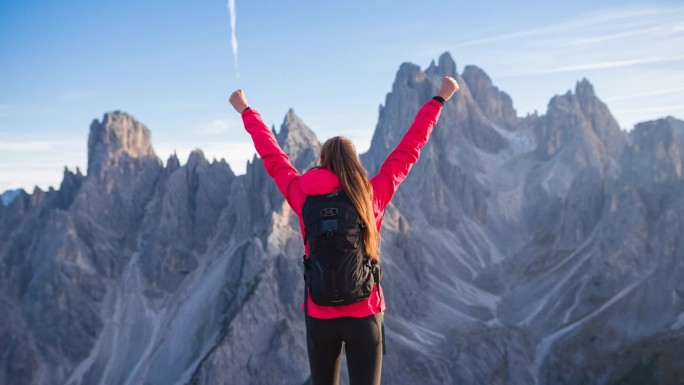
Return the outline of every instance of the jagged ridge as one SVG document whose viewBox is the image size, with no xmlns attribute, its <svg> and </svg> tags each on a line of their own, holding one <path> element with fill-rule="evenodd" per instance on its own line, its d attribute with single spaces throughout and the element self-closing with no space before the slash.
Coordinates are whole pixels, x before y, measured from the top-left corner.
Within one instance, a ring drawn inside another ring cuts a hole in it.
<svg viewBox="0 0 684 385">
<path fill-rule="evenodd" d="M 420 105 L 436 92 L 441 76 L 456 76 L 463 89 L 446 106 L 422 157 L 384 215 L 383 254 L 386 272 L 388 354 L 383 372 L 387 383 L 613 383 L 631 381 L 666 383 L 683 375 L 676 359 L 681 353 L 684 310 L 682 275 L 682 147 L 684 123 L 672 117 L 640 124 L 629 134 L 622 132 L 587 80 L 578 81 L 574 91 L 553 97 L 544 116 L 517 117 L 510 97 L 498 89 L 483 70 L 467 65 L 461 75 L 448 52 L 424 71 L 412 64 L 403 64 L 381 110 L 370 150 L 361 157 L 372 173 L 400 139 Z M 303 251 L 297 221 L 256 158 L 248 164 L 246 175 L 236 176 L 225 162 L 208 162 L 200 151 L 193 152 L 185 165 L 172 155 L 164 166 L 152 149 L 149 130 L 128 114 L 114 111 L 90 126 L 88 175 L 66 170 L 60 190 L 21 192 L 7 205 L 0 205 L 0 294 L 6 306 L 0 307 L 1 382 L 27 384 L 54 382 L 73 384 L 108 383 L 217 384 L 228 378 L 237 383 L 304 383 L 307 378 L 306 349 L 299 305 L 302 289 L 299 260 Z M 310 168 L 321 145 L 311 130 L 290 109 L 276 137 L 299 170 Z"/>
</svg>

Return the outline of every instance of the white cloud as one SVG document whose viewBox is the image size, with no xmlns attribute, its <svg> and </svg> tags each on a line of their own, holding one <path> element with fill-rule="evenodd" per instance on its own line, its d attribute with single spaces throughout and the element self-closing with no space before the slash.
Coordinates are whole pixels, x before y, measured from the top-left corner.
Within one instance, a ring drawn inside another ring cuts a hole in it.
<svg viewBox="0 0 684 385">
<path fill-rule="evenodd" d="M 252 159 L 255 153 L 254 147 L 251 142 L 229 141 L 218 142 L 213 141 L 211 142 L 198 142 L 191 144 L 183 144 L 161 143 L 155 146 L 155 151 L 160 158 L 165 162 L 172 154 L 176 153 L 181 164 L 185 164 L 191 152 L 197 149 L 202 150 L 204 157 L 210 161 L 225 159 L 235 174 L 244 174 L 246 170 L 246 165 L 247 161 Z"/>
<path fill-rule="evenodd" d="M 216 119 L 197 127 L 196 131 L 203 135 L 216 135 L 223 134 L 231 130 L 242 129 L 242 124 L 236 120 L 230 119 Z"/>
<path fill-rule="evenodd" d="M 45 190 L 51 187 L 58 188 L 62 180 L 65 166 L 74 172 L 77 167 L 86 172 L 86 156 L 81 143 L 62 141 L 25 141 L 21 142 L 0 142 L 0 192 L 11 189 L 22 188 L 30 193 L 36 185 Z"/>
<path fill-rule="evenodd" d="M 516 32 L 488 37 L 467 41 L 455 44 L 453 48 L 458 48 L 470 46 L 487 44 L 492 43 L 496 43 L 519 38 L 541 35 L 550 33 L 559 28 L 557 27 L 549 27 L 547 28 L 542 28 Z"/>
<path fill-rule="evenodd" d="M 490 36 L 484 35 L 474 39 L 440 47 L 439 52 L 451 46 L 457 59 L 475 63 L 486 71 L 500 88 L 511 95 L 519 114 L 535 111 L 544 111 L 551 96 L 572 88 L 577 80 L 587 78 L 594 86 L 599 97 L 604 94 L 613 97 L 604 100 L 614 102 L 609 107 L 618 121 L 629 126 L 641 121 L 653 119 L 657 115 L 681 115 L 679 87 L 683 78 L 682 65 L 684 61 L 684 5 L 641 5 L 637 6 L 617 6 L 572 17 L 560 22 L 534 26 Z"/>
<path fill-rule="evenodd" d="M 3 170 L 0 179 L 0 193 L 10 190 L 19 189 L 23 189 L 30 193 L 37 184 L 40 183 L 39 187 L 44 190 L 47 190 L 49 186 L 58 186 L 60 182 L 58 173 L 49 171 L 35 172 L 24 170 Z"/>
<path fill-rule="evenodd" d="M 671 94 L 684 92 L 684 88 L 675 88 L 671 89 L 666 89 L 649 92 L 635 94 L 625 95 L 614 97 L 604 99 L 604 101 L 609 102 L 613 102 L 623 100 L 637 99 L 658 96 Z"/>
<path fill-rule="evenodd" d="M 543 27 L 520 31 L 516 31 L 498 35 L 476 39 L 455 44 L 455 48 L 496 43 L 534 37 L 553 37 L 566 36 L 571 38 L 583 33 L 591 32 L 597 42 L 602 40 L 595 37 L 595 29 L 611 28 L 632 29 L 645 23 L 658 25 L 671 16 L 673 11 L 681 13 L 683 8 L 679 7 L 669 8 L 641 7 L 632 9 L 602 10 L 560 23 Z M 680 24 L 676 25 L 672 30 L 676 32 Z M 610 41 L 610 34 L 603 38 Z M 667 29 L 667 27 L 660 25 L 659 29 Z M 674 18 L 677 21 L 682 20 Z"/>
<path fill-rule="evenodd" d="M 31 193 L 36 186 L 45 191 L 51 187 L 58 189 L 62 181 L 64 166 L 59 167 L 26 168 L 16 169 L 6 169 L 0 168 L 2 175 L 0 178 L 0 193 L 9 190 L 17 189 L 21 188 L 30 193 Z M 74 171 L 76 167 L 69 167 L 70 170 Z"/>
<path fill-rule="evenodd" d="M 681 60 L 681 48 L 684 44 L 684 6 L 642 6 L 637 8 L 609 9 L 585 14 L 559 23 L 526 30 L 518 31 L 461 42 L 451 45 L 453 52 L 463 51 L 480 58 L 478 62 L 490 60 L 497 67 L 514 71 L 513 76 L 602 68 L 612 68 L 616 66 L 648 64 L 665 61 Z M 572 62 L 579 63 L 571 66 L 559 64 Z M 465 51 L 459 48 L 470 47 Z"/>
<path fill-rule="evenodd" d="M 632 28 L 622 31 L 613 32 L 613 31 L 599 35 L 586 36 L 570 40 L 563 44 L 566 46 L 584 46 L 592 44 L 599 44 L 606 43 L 611 41 L 620 40 L 628 38 L 634 38 L 641 39 L 648 38 L 653 39 L 662 38 L 678 34 L 678 27 L 669 25 L 658 25 L 654 26 L 650 25 L 644 28 Z"/>
<path fill-rule="evenodd" d="M 44 151 L 54 149 L 56 143 L 48 141 L 38 141 L 35 140 L 31 141 L 0 141 L 0 151 L 17 152 L 27 152 Z"/>
<path fill-rule="evenodd" d="M 627 112 L 632 113 L 651 112 L 655 112 L 664 113 L 668 115 L 672 115 L 680 117 L 684 117 L 684 115 L 680 115 L 676 114 L 677 110 L 678 112 L 684 111 L 684 104 L 673 104 L 669 105 L 664 105 L 650 106 L 638 108 L 630 108 Z M 617 113 L 623 112 L 619 109 L 615 109 Z M 656 118 L 652 117 L 649 119 L 643 119 L 646 120 L 651 120 Z"/>
<path fill-rule="evenodd" d="M 529 75 L 547 73 L 570 72 L 576 72 L 590 70 L 612 69 L 616 68 L 636 66 L 646 64 L 651 64 L 684 61 L 684 56 L 662 56 L 660 57 L 643 58 L 630 60 L 618 60 L 587 63 L 561 67 L 551 69 L 534 71 L 527 73 Z"/>
</svg>

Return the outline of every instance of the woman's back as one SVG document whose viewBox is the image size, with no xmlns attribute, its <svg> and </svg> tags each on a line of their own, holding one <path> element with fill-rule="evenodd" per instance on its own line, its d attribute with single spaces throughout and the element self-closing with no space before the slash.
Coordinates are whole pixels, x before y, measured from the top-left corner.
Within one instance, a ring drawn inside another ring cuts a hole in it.
<svg viewBox="0 0 684 385">
<path fill-rule="evenodd" d="M 362 236 L 362 242 L 357 242 L 364 250 L 358 256 L 375 262 L 379 260 L 379 237 L 384 211 L 399 187 L 419 158 L 420 150 L 426 143 L 439 117 L 443 105 L 459 88 L 454 78 L 445 77 L 437 96 L 423 105 L 402 140 L 386 159 L 375 176 L 369 179 L 351 142 L 343 137 L 335 137 L 325 142 L 318 160 L 318 166 L 301 175 L 278 145 L 273 132 L 266 126 L 258 112 L 250 108 L 241 90 L 234 92 L 230 98 L 231 105 L 242 115 L 245 128 L 250 135 L 267 171 L 290 206 L 298 216 L 305 250 L 305 262 L 311 270 L 317 269 L 319 283 L 325 285 L 332 278 L 322 258 L 331 257 L 323 249 L 336 256 L 343 250 L 331 249 L 345 242 L 330 242 L 307 239 L 307 226 L 317 226 L 312 232 L 323 237 L 333 237 L 344 228 L 343 232 Z M 314 301 L 310 293 L 312 279 L 307 277 L 302 308 L 305 313 L 309 360 L 313 385 L 338 383 L 343 341 L 346 350 L 350 384 L 379 384 L 384 344 L 384 327 L 383 317 L 385 306 L 379 275 L 371 278 L 365 276 L 374 269 L 369 265 L 368 269 L 362 268 L 359 273 L 373 285 L 369 292 L 365 289 L 357 302 L 334 305 L 322 300 Z M 356 233 L 349 223 L 337 217 L 344 206 L 330 203 L 310 210 L 310 196 L 338 196 L 341 192 L 353 208 L 360 227 Z M 311 257 L 311 251 L 322 254 Z M 307 214 L 303 212 L 307 203 Z M 305 277 L 310 273 L 305 269 Z M 338 261 L 332 261 L 335 267 Z"/>
</svg>

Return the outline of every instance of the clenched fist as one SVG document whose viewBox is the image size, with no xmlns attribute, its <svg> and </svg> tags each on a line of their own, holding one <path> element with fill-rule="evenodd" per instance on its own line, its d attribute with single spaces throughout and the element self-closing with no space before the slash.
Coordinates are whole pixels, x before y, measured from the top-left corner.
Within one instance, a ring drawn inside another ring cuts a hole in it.
<svg viewBox="0 0 684 385">
<path fill-rule="evenodd" d="M 241 114 L 249 106 L 243 92 L 240 88 L 230 95 L 229 102 L 234 107 L 237 112 Z"/>
<path fill-rule="evenodd" d="M 441 97 L 446 101 L 453 96 L 453 94 L 459 90 L 459 85 L 453 77 L 445 76 L 442 83 L 441 87 L 437 95 Z"/>
</svg>

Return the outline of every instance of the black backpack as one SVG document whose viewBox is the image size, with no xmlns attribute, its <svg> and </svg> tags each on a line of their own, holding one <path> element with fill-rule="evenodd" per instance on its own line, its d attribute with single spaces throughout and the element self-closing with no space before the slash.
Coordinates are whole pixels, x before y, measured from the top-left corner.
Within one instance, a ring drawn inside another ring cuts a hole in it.
<svg viewBox="0 0 684 385">
<path fill-rule="evenodd" d="M 372 261 L 370 257 L 365 254 L 363 230 L 364 225 L 355 207 L 344 192 L 335 192 L 330 194 L 308 196 L 304 204 L 302 212 L 305 231 L 305 241 L 309 247 L 309 258 L 304 257 L 305 295 L 307 288 L 311 294 L 312 301 L 318 305 L 331 306 L 348 305 L 367 299 L 370 295 L 374 285 L 380 281 L 380 269 L 379 262 Z"/>
</svg>

